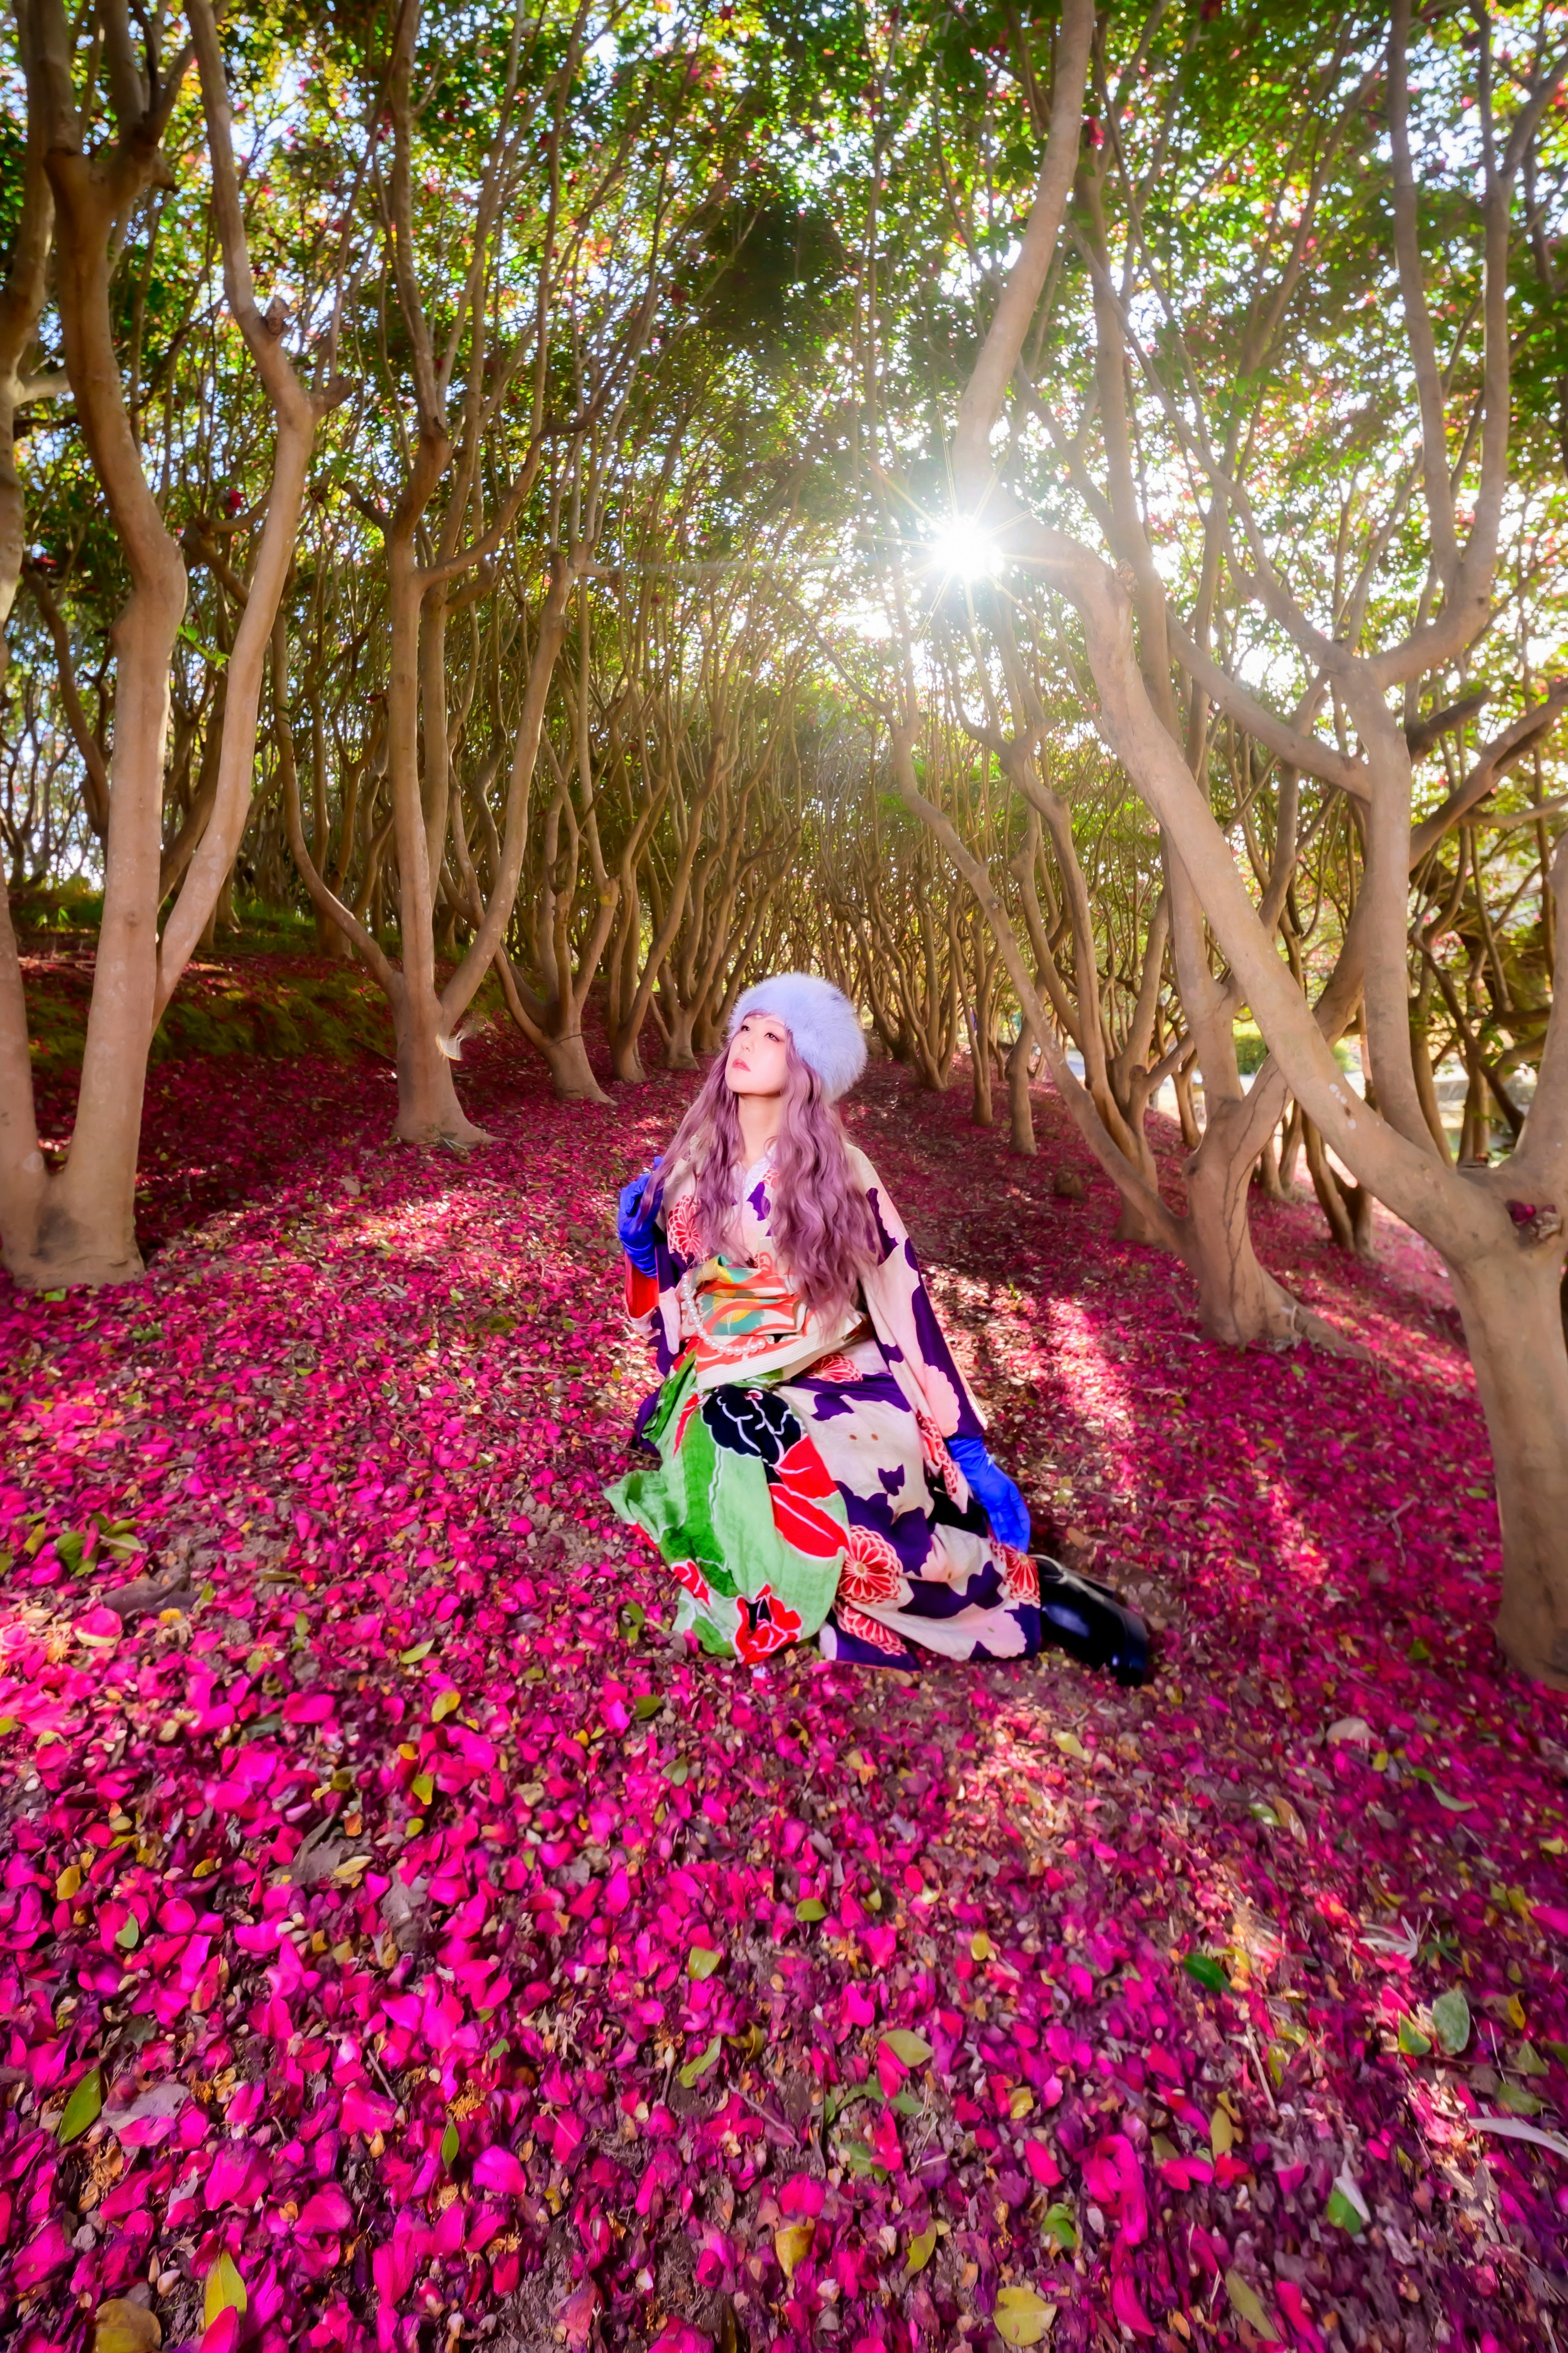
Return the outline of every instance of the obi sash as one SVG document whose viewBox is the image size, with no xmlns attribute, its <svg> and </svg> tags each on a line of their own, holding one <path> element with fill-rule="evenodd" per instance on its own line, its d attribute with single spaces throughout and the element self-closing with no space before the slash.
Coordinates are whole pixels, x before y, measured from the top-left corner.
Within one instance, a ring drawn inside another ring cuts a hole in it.
<svg viewBox="0 0 1568 2353">
<path fill-rule="evenodd" d="M 690 1269 L 681 1283 L 690 1318 L 688 1337 L 699 1388 L 709 1388 L 747 1378 L 776 1380 L 800 1371 L 840 1345 L 862 1322 L 862 1310 L 856 1302 L 826 1319 L 813 1313 L 793 1291 L 771 1255 L 765 1254 L 753 1265 L 719 1254 Z"/>
</svg>

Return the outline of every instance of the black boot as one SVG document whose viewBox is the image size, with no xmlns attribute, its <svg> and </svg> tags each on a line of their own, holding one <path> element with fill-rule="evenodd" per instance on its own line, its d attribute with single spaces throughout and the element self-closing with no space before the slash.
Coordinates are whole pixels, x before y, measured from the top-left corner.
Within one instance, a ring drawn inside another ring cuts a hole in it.
<svg viewBox="0 0 1568 2353">
<path fill-rule="evenodd" d="M 1038 1573 L 1043 1640 L 1061 1648 L 1080 1663 L 1091 1668 L 1108 1668 L 1118 1683 L 1128 1687 L 1144 1684 L 1149 1675 L 1149 1634 L 1144 1620 L 1102 1584 L 1069 1571 L 1047 1555 L 1032 1555 Z"/>
</svg>

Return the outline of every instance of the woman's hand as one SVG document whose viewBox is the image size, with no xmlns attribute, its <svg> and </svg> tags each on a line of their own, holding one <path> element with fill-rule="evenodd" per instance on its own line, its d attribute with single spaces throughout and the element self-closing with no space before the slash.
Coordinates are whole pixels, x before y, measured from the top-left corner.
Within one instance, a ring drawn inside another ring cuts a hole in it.
<svg viewBox="0 0 1568 2353">
<path fill-rule="evenodd" d="M 617 1237 L 627 1260 L 640 1273 L 654 1276 L 657 1267 L 656 1221 L 662 1200 L 663 1184 L 656 1184 L 646 1206 L 644 1199 L 651 1176 L 661 1166 L 661 1158 L 656 1158 L 651 1170 L 633 1178 L 619 1190 L 616 1223 Z"/>
<path fill-rule="evenodd" d="M 986 1514 L 995 1536 L 1003 1543 L 1021 1551 L 1027 1548 L 1030 1533 L 1030 1517 L 1018 1486 L 993 1462 L 983 1439 L 977 1436 L 954 1436 L 946 1440 L 949 1451 Z"/>
</svg>

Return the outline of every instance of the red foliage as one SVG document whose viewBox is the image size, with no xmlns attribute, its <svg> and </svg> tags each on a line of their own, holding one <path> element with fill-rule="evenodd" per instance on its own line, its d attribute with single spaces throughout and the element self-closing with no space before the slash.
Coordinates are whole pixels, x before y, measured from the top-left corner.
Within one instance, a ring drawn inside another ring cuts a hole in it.
<svg viewBox="0 0 1568 2353">
<path fill-rule="evenodd" d="M 203 2280 L 226 2253 L 247 2289 L 240 2346 L 408 2347 L 503 2308 L 501 2341 L 649 2344 L 797 2341 L 833 2306 L 841 2346 L 979 2343 L 1001 2287 L 1026 2284 L 1060 2308 L 1053 2342 L 1079 2353 L 1104 2332 L 1233 2336 L 1257 2296 L 1283 2342 L 1542 2344 L 1542 2279 L 1563 2267 L 1563 2160 L 1482 2120 L 1552 2129 L 1567 2090 L 1563 1706 L 1506 1673 L 1487 1635 L 1498 1566 L 1481 1428 L 1453 1318 L 1430 1271 L 1347 1269 L 1294 1208 L 1259 1212 L 1268 1261 L 1375 1357 L 1229 1358 L 1201 1337 L 1170 1262 L 1108 1241 L 1109 1198 L 1069 1204 L 944 1101 L 878 1067 L 850 1113 L 924 1251 L 937 1294 L 1045 1535 L 1142 1599 L 1162 1625 L 1159 1680 L 1121 1694 L 1062 1662 L 879 1678 L 786 1651 L 752 1670 L 668 1652 L 639 1620 L 669 1588 L 604 1509 L 641 1373 L 619 1325 L 613 1189 L 668 1136 L 685 1088 L 661 1082 L 604 1110 L 563 1107 L 493 1044 L 464 1082 L 497 1147 L 465 1162 L 384 1148 L 393 1082 L 371 1067 L 184 1062 L 154 1071 L 147 1121 L 159 1252 L 141 1290 L 48 1302 L 1 1290 L 0 1742 L 8 1807 L 0 1902 L 0 2332 L 16 2347 L 84 2347 L 92 2308 L 151 2274 L 166 2345 L 201 2336 Z M 1430 2004 L 1460 1989 L 1469 2046 L 1447 2057 Z M 175 1585 L 125 1626 L 108 1602 L 150 1572 Z M 1084 1164 L 1047 1098 L 1037 1111 L 1047 1155 Z M 1342 2186 L 1346 2179 L 1372 2219 L 1352 2239 Z"/>
</svg>

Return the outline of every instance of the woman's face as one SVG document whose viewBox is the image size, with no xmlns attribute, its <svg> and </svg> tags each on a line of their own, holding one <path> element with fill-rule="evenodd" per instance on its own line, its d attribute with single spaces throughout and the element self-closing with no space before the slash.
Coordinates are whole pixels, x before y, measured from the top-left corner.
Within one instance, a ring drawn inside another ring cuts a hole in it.
<svg viewBox="0 0 1568 2353">
<path fill-rule="evenodd" d="M 726 1067 L 727 1084 L 734 1094 L 767 1097 L 781 1095 L 785 1085 L 789 1031 L 780 1019 L 762 1012 L 749 1014 L 737 1029 L 729 1047 Z"/>
</svg>

